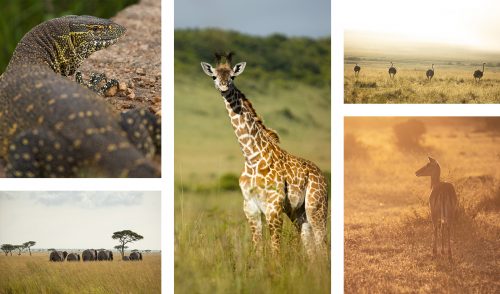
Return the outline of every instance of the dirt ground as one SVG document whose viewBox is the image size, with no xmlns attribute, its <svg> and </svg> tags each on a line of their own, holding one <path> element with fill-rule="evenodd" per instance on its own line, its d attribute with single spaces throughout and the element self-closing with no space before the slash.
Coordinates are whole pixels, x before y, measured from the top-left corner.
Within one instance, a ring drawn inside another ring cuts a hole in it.
<svg viewBox="0 0 500 294">
<path fill-rule="evenodd" d="M 118 110 L 123 110 L 141 107 L 145 107 L 157 115 L 161 115 L 161 0 L 142 0 L 138 4 L 130 6 L 119 12 L 112 20 L 126 28 L 126 33 L 116 44 L 104 50 L 95 53 L 79 68 L 87 80 L 91 72 L 105 73 L 108 78 L 113 78 L 124 84 L 126 88 L 109 97 L 104 98 Z"/>
</svg>

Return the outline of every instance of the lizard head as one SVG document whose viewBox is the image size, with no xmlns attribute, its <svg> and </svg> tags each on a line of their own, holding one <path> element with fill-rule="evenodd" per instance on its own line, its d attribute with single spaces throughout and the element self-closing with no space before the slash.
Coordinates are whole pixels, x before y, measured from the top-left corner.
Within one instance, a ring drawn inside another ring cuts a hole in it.
<svg viewBox="0 0 500 294">
<path fill-rule="evenodd" d="M 96 51 L 103 49 L 115 43 L 125 33 L 126 29 L 110 20 L 91 16 L 80 16 L 71 15 L 53 19 L 40 24 L 27 33 L 19 43 L 11 61 L 25 63 L 41 62 L 48 63 L 54 71 L 64 76 L 73 75 L 83 61 Z"/>
<path fill-rule="evenodd" d="M 89 16 L 66 16 L 59 19 L 64 25 L 63 34 L 59 35 L 56 43 L 58 55 L 59 63 L 61 67 L 60 73 L 64 75 L 72 75 L 76 69 L 80 66 L 83 61 L 96 51 L 106 48 L 115 43 L 125 33 L 126 29 L 110 20 Z"/>
</svg>

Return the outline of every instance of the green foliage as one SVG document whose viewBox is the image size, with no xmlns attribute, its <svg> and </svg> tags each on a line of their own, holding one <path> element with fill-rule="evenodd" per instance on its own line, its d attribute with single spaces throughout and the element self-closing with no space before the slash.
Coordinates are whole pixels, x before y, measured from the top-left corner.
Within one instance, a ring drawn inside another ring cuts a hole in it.
<svg viewBox="0 0 500 294">
<path fill-rule="evenodd" d="M 136 0 L 115 0 L 101 1 L 97 0 L 77 1 L 47 0 L 43 1 L 37 0 L 21 0 L 19 1 L 6 1 L 6 3 L 2 3 L 2 8 L 0 12 L 0 72 L 4 71 L 17 44 L 22 37 L 32 28 L 40 23 L 47 20 L 65 15 L 91 15 L 99 17 L 108 18 L 114 15 L 120 10 L 127 6 L 139 2 Z"/>
<path fill-rule="evenodd" d="M 275 82 L 279 80 L 288 81 L 298 81 L 317 86 L 330 86 L 330 38 L 313 39 L 302 37 L 288 37 L 278 34 L 265 37 L 252 36 L 233 31 L 227 31 L 216 29 L 184 29 L 175 31 L 175 61 L 176 73 L 199 74 L 200 70 L 200 60 L 214 64 L 214 52 L 232 51 L 236 53 L 232 63 L 246 61 L 248 66 L 252 67 L 251 74 L 245 72 L 247 79 L 256 79 L 262 82 L 271 81 Z"/>
<path fill-rule="evenodd" d="M 239 186 L 239 176 L 233 173 L 224 173 L 219 179 L 219 186 L 221 190 L 226 191 L 239 191 L 240 187 Z"/>
</svg>

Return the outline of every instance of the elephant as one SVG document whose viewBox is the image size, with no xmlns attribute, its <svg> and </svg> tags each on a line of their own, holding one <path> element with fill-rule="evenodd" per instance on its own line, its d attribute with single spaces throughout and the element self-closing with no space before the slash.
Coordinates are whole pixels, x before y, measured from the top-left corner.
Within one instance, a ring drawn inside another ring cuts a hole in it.
<svg viewBox="0 0 500 294">
<path fill-rule="evenodd" d="M 97 260 L 97 250 L 91 249 L 87 249 L 82 252 L 82 258 L 84 262 L 87 261 L 93 261 Z"/>
<path fill-rule="evenodd" d="M 130 260 L 129 256 L 123 256 L 122 260 L 125 261 L 129 261 Z"/>
<path fill-rule="evenodd" d="M 59 261 L 61 262 L 65 260 L 68 254 L 66 251 L 60 252 L 62 251 L 52 251 L 49 256 L 49 261 L 57 262 Z"/>
<path fill-rule="evenodd" d="M 113 255 L 112 251 L 108 250 L 100 250 L 97 255 L 97 260 L 101 261 L 103 260 L 112 261 L 113 259 Z"/>
<path fill-rule="evenodd" d="M 130 260 L 142 260 L 142 253 L 138 252 L 132 252 L 130 255 Z"/>
<path fill-rule="evenodd" d="M 67 255 L 66 259 L 68 262 L 75 261 L 80 261 L 80 254 L 75 253 L 71 253 Z"/>
</svg>

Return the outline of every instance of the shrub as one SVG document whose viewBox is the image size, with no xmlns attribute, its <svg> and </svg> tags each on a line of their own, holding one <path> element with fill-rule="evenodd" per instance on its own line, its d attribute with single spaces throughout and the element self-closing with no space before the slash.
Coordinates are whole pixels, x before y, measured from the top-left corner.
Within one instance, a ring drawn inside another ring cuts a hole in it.
<svg viewBox="0 0 500 294">
<path fill-rule="evenodd" d="M 421 121 L 416 119 L 409 119 L 411 120 L 394 125 L 393 129 L 396 141 L 396 145 L 401 149 L 408 150 L 420 150 L 424 148 L 421 144 L 423 136 L 426 132 L 425 124 Z"/>
</svg>

